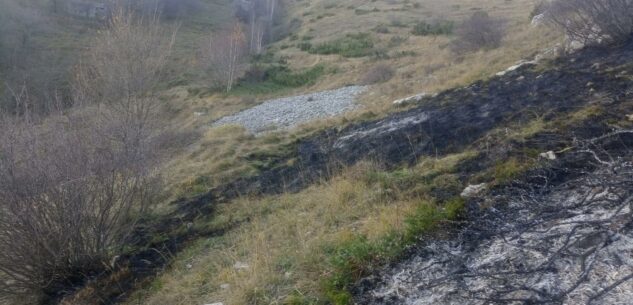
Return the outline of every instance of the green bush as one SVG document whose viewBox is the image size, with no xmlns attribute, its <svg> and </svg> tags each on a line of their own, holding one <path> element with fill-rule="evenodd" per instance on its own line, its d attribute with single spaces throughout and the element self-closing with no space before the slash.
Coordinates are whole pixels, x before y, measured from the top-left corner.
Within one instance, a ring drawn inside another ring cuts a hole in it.
<svg viewBox="0 0 633 305">
<path fill-rule="evenodd" d="M 295 88 L 314 84 L 318 78 L 324 74 L 326 69 L 323 65 L 318 65 L 312 68 L 302 71 L 297 72 L 290 69 L 285 65 L 272 65 L 268 66 L 262 65 L 253 65 L 239 81 L 233 92 L 239 94 L 258 94 L 269 93 L 288 88 Z"/>
<path fill-rule="evenodd" d="M 310 51 L 312 48 L 312 44 L 308 42 L 301 42 L 303 43 L 299 43 L 297 47 L 301 50 L 304 51 Z"/>
<path fill-rule="evenodd" d="M 428 23 L 424 21 L 421 21 L 414 25 L 412 32 L 413 35 L 422 36 L 427 36 L 434 35 L 432 36 L 445 35 L 449 35 L 453 33 L 454 23 L 450 21 L 439 21 L 432 24 Z"/>
<path fill-rule="evenodd" d="M 313 54 L 321 54 L 325 55 L 338 54 L 347 57 L 364 57 L 372 54 L 374 46 L 374 43 L 370 35 L 366 33 L 360 33 L 356 34 L 349 34 L 342 38 L 329 42 L 307 47 L 301 49 Z"/>
</svg>

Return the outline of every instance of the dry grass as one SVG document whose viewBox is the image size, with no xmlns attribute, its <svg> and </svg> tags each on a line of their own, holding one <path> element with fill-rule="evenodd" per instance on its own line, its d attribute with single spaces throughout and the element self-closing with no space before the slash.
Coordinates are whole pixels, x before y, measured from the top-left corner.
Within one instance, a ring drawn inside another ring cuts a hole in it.
<svg viewBox="0 0 633 305">
<path fill-rule="evenodd" d="M 377 171 L 372 163 L 363 163 L 347 170 L 340 176 L 296 194 L 287 194 L 262 198 L 243 198 L 222 206 L 213 225 L 248 219 L 249 222 L 219 238 L 201 240 L 187 251 L 179 255 L 171 269 L 157 279 L 149 289 L 137 293 L 129 304 L 206 304 L 220 301 L 227 305 L 240 304 L 282 304 L 290 298 L 302 295 L 311 300 L 325 300 L 323 283 L 335 270 L 330 261 L 333 247 L 343 245 L 359 237 L 377 241 L 394 232 L 404 232 L 406 228 L 406 218 L 422 205 L 433 205 L 425 192 L 426 188 L 412 190 L 404 186 L 424 177 L 432 177 L 451 172 L 458 161 L 474 156 L 471 152 L 438 159 L 424 159 L 414 168 L 391 173 Z M 248 264 L 248 268 L 235 268 L 236 263 Z"/>
<path fill-rule="evenodd" d="M 282 95 L 286 96 L 341 87 L 345 85 L 360 82 L 370 68 L 379 64 L 391 67 L 396 75 L 388 81 L 375 85 L 358 99 L 364 107 L 337 118 L 321 120 L 306 124 L 295 133 L 306 134 L 305 129 L 312 131 L 366 118 L 374 118 L 395 111 L 391 103 L 395 99 L 423 92 L 431 93 L 468 84 L 476 80 L 487 78 L 525 58 L 530 58 L 559 40 L 558 34 L 545 28 L 531 28 L 529 17 L 534 2 L 530 0 L 483 0 L 409 1 L 383 0 L 371 2 L 356 0 L 342 2 L 330 0 L 310 1 L 288 1 L 288 19 L 296 18 L 304 22 L 294 37 L 289 37 L 271 46 L 270 50 L 278 57 L 284 57 L 293 69 L 300 70 L 322 64 L 331 72 L 324 75 L 312 86 L 273 92 L 263 95 L 227 95 L 184 86 L 172 89 L 166 95 L 175 114 L 173 121 L 185 129 L 200 130 L 207 135 L 192 150 L 182 155 L 170 164 L 173 181 L 189 181 L 200 176 L 214 176 L 215 180 L 225 179 L 230 174 L 242 175 L 251 172 L 243 164 L 239 164 L 241 153 L 250 152 L 262 142 L 234 128 L 224 128 L 208 131 L 211 122 L 222 117 L 251 107 L 267 99 Z M 422 37 L 411 35 L 411 28 L 418 21 L 450 20 L 457 23 L 479 10 L 488 11 L 492 16 L 506 19 L 509 33 L 501 48 L 457 56 L 447 48 L 453 36 Z M 313 37 L 308 41 L 314 44 L 335 40 L 349 33 L 370 33 L 376 43 L 375 48 L 390 56 L 386 59 L 378 59 L 372 56 L 357 58 L 345 58 L 339 55 L 325 55 L 311 54 L 296 47 L 306 37 Z M 389 33 L 377 33 L 372 30 L 379 26 L 386 27 Z"/>
<path fill-rule="evenodd" d="M 533 0 L 457 0 L 435 1 L 406 1 L 317 0 L 313 1 L 289 1 L 289 17 L 304 20 L 296 39 L 288 38 L 271 46 L 277 56 L 285 56 L 293 69 L 304 69 L 320 64 L 337 71 L 324 76 L 312 86 L 259 96 L 231 96 L 187 91 L 187 87 L 173 88 L 167 95 L 174 111 L 173 121 L 186 130 L 202 130 L 202 139 L 167 165 L 170 192 L 180 196 L 204 191 L 213 185 L 234 177 L 257 174 L 257 164 L 245 162 L 245 156 L 258 152 L 282 153 L 295 140 L 320 129 L 385 114 L 394 111 L 391 103 L 394 99 L 422 92 L 435 92 L 489 77 L 522 59 L 531 57 L 560 39 L 557 34 L 542 28 L 530 28 L 529 17 Z M 361 236 L 370 240 L 381 240 L 391 233 L 406 231 L 406 218 L 422 205 L 432 205 L 428 193 L 431 182 L 414 181 L 412 188 L 398 188 L 393 173 L 381 173 L 374 179 L 377 172 L 371 164 L 366 163 L 350 169 L 338 177 L 298 193 L 260 198 L 242 198 L 221 207 L 213 221 L 215 227 L 241 220 L 249 221 L 219 238 L 202 239 L 177 257 L 173 265 L 148 288 L 138 292 L 128 304 L 203 304 L 222 302 L 226 305 L 249 304 L 310 304 L 306 303 L 287 303 L 289 299 L 324 301 L 323 281 L 332 275 L 334 268 L 329 261 L 331 249 Z M 235 127 L 208 128 L 213 120 L 249 107 L 277 95 L 289 95 L 335 88 L 359 81 L 369 68 L 382 63 L 397 71 L 391 80 L 374 86 L 358 100 L 366 108 L 340 117 L 312 122 L 292 132 L 259 137 L 247 135 L 243 129 Z M 420 37 L 409 34 L 416 21 L 442 19 L 458 22 L 471 14 L 476 8 L 488 11 L 491 15 L 508 19 L 508 36 L 500 48 L 456 57 L 448 48 L 451 37 Z M 388 59 L 364 58 L 345 58 L 339 55 L 311 55 L 294 47 L 305 36 L 312 36 L 311 43 L 331 41 L 347 34 L 359 32 L 372 33 L 377 47 L 390 55 Z M 474 156 L 469 152 L 440 159 L 422 159 L 417 166 L 394 175 L 405 180 L 426 177 L 442 177 L 443 181 L 451 181 L 451 172 L 456 162 Z M 543 129 L 542 121 L 536 120 L 513 136 L 519 138 Z M 371 30 L 385 24 L 389 33 L 376 33 Z M 239 261 L 250 266 L 239 270 L 233 267 Z M 403 37 L 403 43 L 393 43 L 396 37 Z"/>
</svg>

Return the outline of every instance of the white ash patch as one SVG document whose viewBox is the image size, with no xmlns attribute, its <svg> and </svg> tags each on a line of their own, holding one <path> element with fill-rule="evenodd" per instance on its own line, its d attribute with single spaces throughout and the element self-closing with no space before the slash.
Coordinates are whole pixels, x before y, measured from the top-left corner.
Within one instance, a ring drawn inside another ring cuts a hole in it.
<svg viewBox="0 0 633 305">
<path fill-rule="evenodd" d="M 354 132 L 346 136 L 340 137 L 333 145 L 334 148 L 344 148 L 349 142 L 358 141 L 363 141 L 370 137 L 375 137 L 384 134 L 393 132 L 411 125 L 416 125 L 426 121 L 431 117 L 427 114 L 424 113 L 420 114 L 410 114 L 409 116 L 396 120 L 391 119 L 389 118 L 378 122 L 371 128 Z"/>
<path fill-rule="evenodd" d="M 365 294 L 362 304 L 403 304 L 407 305 L 440 304 L 630 304 L 633 297 L 633 193 L 630 187 L 633 182 L 633 169 L 629 167 L 614 173 L 606 170 L 558 188 L 543 196 L 526 194 L 523 199 L 512 201 L 504 211 L 489 212 L 485 221 L 465 229 L 456 240 L 435 242 L 423 247 L 419 254 L 380 274 L 383 282 Z M 471 242 L 475 237 L 482 241 Z"/>
</svg>

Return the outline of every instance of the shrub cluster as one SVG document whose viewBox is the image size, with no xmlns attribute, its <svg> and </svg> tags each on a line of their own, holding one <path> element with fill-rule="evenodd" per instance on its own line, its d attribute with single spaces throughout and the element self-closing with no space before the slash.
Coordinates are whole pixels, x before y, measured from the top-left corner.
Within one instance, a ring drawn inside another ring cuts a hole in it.
<svg viewBox="0 0 633 305">
<path fill-rule="evenodd" d="M 320 65 L 301 71 L 293 71 L 285 65 L 267 65 L 255 64 L 248 69 L 243 77 L 239 79 L 235 89 L 237 93 L 265 93 L 287 88 L 293 88 L 310 85 L 314 84 L 318 78 L 322 76 L 325 72 L 325 67 Z"/>
<path fill-rule="evenodd" d="M 378 64 L 370 69 L 363 77 L 361 80 L 361 83 L 367 85 L 385 82 L 389 80 L 393 77 L 395 73 L 394 69 L 389 66 L 385 64 Z"/>
<path fill-rule="evenodd" d="M 325 55 L 338 54 L 347 57 L 362 57 L 371 55 L 374 47 L 374 42 L 370 35 L 366 33 L 359 33 L 357 34 L 349 34 L 342 38 L 329 42 L 316 45 L 308 44 L 300 45 L 301 49 L 313 54 L 321 54 Z"/>
<path fill-rule="evenodd" d="M 428 23 L 423 21 L 419 21 L 421 22 L 416 23 L 413 28 L 411 32 L 413 35 L 422 36 L 429 36 L 448 35 L 452 34 L 454 29 L 454 23 L 451 21 L 439 21 L 432 23 Z"/>
<path fill-rule="evenodd" d="M 500 46 L 506 33 L 505 28 L 505 23 L 503 20 L 492 18 L 485 12 L 477 12 L 462 23 L 456 32 L 456 38 L 452 43 L 451 48 L 454 52 L 459 54 L 476 51 L 482 49 L 493 49 Z"/>
<path fill-rule="evenodd" d="M 14 95 L 17 104 L 24 107 L 17 113 L 0 115 L 0 301 L 9 296 L 30 296 L 58 297 L 59 293 L 110 265 L 111 258 L 121 254 L 156 192 L 154 174 L 159 162 L 160 148 L 169 144 L 169 140 L 162 131 L 161 104 L 156 93 L 165 80 L 167 63 L 172 49 L 175 33 L 160 25 L 157 18 L 142 19 L 120 9 L 111 19 L 106 30 L 100 31 L 84 54 L 73 81 L 73 99 L 60 101 L 71 105 L 57 107 L 55 113 L 43 118 L 31 113 L 28 106 L 34 102 L 27 95 Z"/>
<path fill-rule="evenodd" d="M 549 21 L 565 31 L 570 39 L 584 43 L 616 42 L 621 41 L 628 40 L 633 33 L 633 0 L 554 0 L 546 4 L 545 14 Z"/>
</svg>

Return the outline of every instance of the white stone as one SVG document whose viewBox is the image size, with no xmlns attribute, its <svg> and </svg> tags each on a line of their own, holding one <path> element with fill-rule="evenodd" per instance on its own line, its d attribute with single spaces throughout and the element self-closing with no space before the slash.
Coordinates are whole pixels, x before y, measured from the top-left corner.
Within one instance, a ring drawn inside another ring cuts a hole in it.
<svg viewBox="0 0 633 305">
<path fill-rule="evenodd" d="M 539 154 L 540 157 L 544 159 L 551 160 L 556 160 L 557 158 L 556 154 L 552 151 L 547 151 L 549 152 L 546 152 Z"/>
<path fill-rule="evenodd" d="M 408 104 L 420 102 L 423 98 L 427 96 L 427 94 L 425 93 L 421 93 L 416 95 L 400 99 L 394 101 L 393 104 L 396 106 L 401 106 L 408 105 Z"/>
<path fill-rule="evenodd" d="M 538 62 L 535 60 L 528 61 L 526 60 L 521 60 L 523 61 L 519 61 L 516 65 L 514 65 L 503 71 L 496 73 L 496 76 L 503 76 L 508 73 L 516 70 L 524 66 L 537 64 L 536 63 Z"/>
<path fill-rule="evenodd" d="M 539 15 L 535 15 L 532 19 L 531 24 L 532 27 L 536 27 L 541 25 L 544 24 L 545 20 L 545 14 L 537 14 Z"/>
<path fill-rule="evenodd" d="M 230 288 L 230 284 L 222 284 L 221 283 L 220 288 L 226 290 Z"/>
<path fill-rule="evenodd" d="M 247 269 L 251 267 L 246 263 L 242 262 L 236 262 L 233 267 L 235 267 L 233 268 L 239 270 L 243 269 Z"/>
<path fill-rule="evenodd" d="M 303 95 L 286 97 L 265 101 L 258 105 L 229 116 L 224 117 L 211 124 L 215 127 L 226 125 L 241 125 L 249 132 L 253 134 L 258 135 L 275 130 L 287 130 L 316 119 L 322 119 L 336 116 L 363 106 L 356 103 L 356 98 L 361 94 L 367 91 L 368 86 L 350 86 L 332 90 L 310 93 Z M 307 100 L 312 97 L 312 101 Z"/>
<path fill-rule="evenodd" d="M 474 185 L 470 185 L 464 189 L 462 193 L 461 192 L 461 197 L 466 198 L 470 198 L 478 196 L 486 190 L 487 190 L 488 185 L 485 183 L 481 183 L 483 184 Z"/>
<path fill-rule="evenodd" d="M 629 121 L 633 121 L 633 114 L 628 114 L 630 115 L 626 115 L 626 116 Z"/>
</svg>

